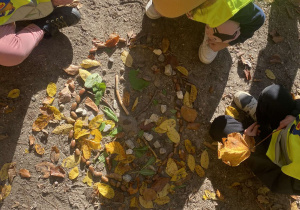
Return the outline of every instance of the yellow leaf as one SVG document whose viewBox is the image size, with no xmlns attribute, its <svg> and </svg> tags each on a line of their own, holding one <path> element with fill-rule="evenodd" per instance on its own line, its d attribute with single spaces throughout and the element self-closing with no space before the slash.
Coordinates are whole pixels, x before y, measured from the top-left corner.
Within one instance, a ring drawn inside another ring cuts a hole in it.
<svg viewBox="0 0 300 210">
<path fill-rule="evenodd" d="M 153 208 L 153 202 L 151 201 L 147 201 L 141 196 L 139 196 L 139 201 L 142 207 L 147 208 Z"/>
<path fill-rule="evenodd" d="M 80 155 L 78 156 L 74 154 L 72 155 L 71 155 L 66 158 L 62 161 L 62 166 L 66 168 L 73 168 L 78 165 L 80 164 L 81 157 Z"/>
<path fill-rule="evenodd" d="M 194 156 L 193 156 L 190 154 L 188 154 L 187 161 L 188 166 L 191 171 L 194 172 L 195 168 L 195 160 Z"/>
<path fill-rule="evenodd" d="M 133 62 L 133 58 L 132 57 L 129 53 L 130 52 L 124 51 L 121 53 L 121 59 L 125 65 L 126 66 L 128 67 L 132 67 Z"/>
<path fill-rule="evenodd" d="M 84 144 L 81 146 L 81 148 L 83 153 L 83 157 L 87 160 L 90 159 L 91 155 L 91 150 L 88 145 Z"/>
<path fill-rule="evenodd" d="M 74 137 L 76 137 L 80 132 L 82 130 L 83 124 L 82 118 L 79 118 L 75 121 L 74 126 Z"/>
<path fill-rule="evenodd" d="M 180 136 L 176 129 L 173 127 L 169 127 L 168 130 L 167 135 L 169 139 L 173 142 L 177 144 L 178 143 L 180 142 Z"/>
<path fill-rule="evenodd" d="M 91 140 L 98 143 L 101 142 L 102 138 L 102 134 L 101 133 L 98 129 L 93 129 L 95 130 L 92 130 L 90 134 L 94 136 L 94 139 Z"/>
<path fill-rule="evenodd" d="M 32 129 L 34 131 L 40 131 L 45 128 L 48 124 L 51 118 L 50 116 L 46 115 L 39 115 L 38 117 L 33 124 Z"/>
<path fill-rule="evenodd" d="M 122 163 L 128 164 L 134 161 L 132 160 L 135 160 L 135 156 L 133 155 L 126 155 L 126 159 L 125 160 L 121 160 Z"/>
<path fill-rule="evenodd" d="M 87 77 L 92 74 L 86 70 L 82 69 L 79 69 L 79 73 L 80 77 L 84 80 L 82 81 L 86 81 Z"/>
<path fill-rule="evenodd" d="M 209 199 L 210 200 L 216 200 L 216 194 L 213 192 L 208 191 L 210 190 L 206 190 L 204 191 L 205 195 L 204 193 L 203 198 L 205 200 Z"/>
<path fill-rule="evenodd" d="M 64 124 L 57 126 L 52 132 L 52 133 L 57 134 L 69 134 L 69 132 L 73 129 L 73 125 L 71 124 Z"/>
<path fill-rule="evenodd" d="M 60 111 L 56 108 L 57 107 L 52 106 L 47 107 L 52 111 L 55 119 L 60 120 L 62 119 L 62 115 Z"/>
<path fill-rule="evenodd" d="M 114 190 L 108 185 L 103 183 L 95 183 L 94 185 L 98 190 L 100 194 L 106 198 L 111 199 L 115 196 Z"/>
<path fill-rule="evenodd" d="M 171 128 L 175 128 L 176 124 L 176 121 L 173 119 L 170 119 L 163 121 L 158 127 L 161 129 L 166 131 L 167 132 L 169 127 Z"/>
<path fill-rule="evenodd" d="M 197 89 L 195 85 L 191 85 L 190 99 L 190 103 L 192 103 L 196 100 L 197 96 Z"/>
<path fill-rule="evenodd" d="M 205 176 L 205 172 L 203 168 L 199 165 L 196 165 L 195 168 L 195 170 L 199 177 L 204 177 Z"/>
<path fill-rule="evenodd" d="M 114 142 L 111 142 L 105 145 L 106 149 L 107 152 L 111 154 L 117 154 L 121 156 L 119 157 L 123 157 L 124 160 L 126 158 L 126 154 L 124 149 L 122 145 L 118 142 L 112 141 Z"/>
<path fill-rule="evenodd" d="M 178 170 L 177 170 L 173 176 L 172 175 L 171 181 L 174 181 L 175 182 L 180 180 L 184 178 L 188 175 L 185 169 L 186 168 L 182 168 Z"/>
<path fill-rule="evenodd" d="M 162 52 L 165 53 L 168 51 L 170 45 L 170 41 L 166 38 L 163 38 L 162 43 Z"/>
<path fill-rule="evenodd" d="M 216 190 L 216 194 L 219 200 L 224 200 L 225 198 L 224 197 L 218 189 Z"/>
<path fill-rule="evenodd" d="M 167 162 L 167 166 L 165 171 L 166 171 L 167 174 L 171 177 L 175 176 L 174 175 L 178 170 L 178 168 L 175 162 L 172 158 L 169 158 Z"/>
<path fill-rule="evenodd" d="M 139 208 L 138 201 L 136 197 L 132 197 L 134 198 L 131 198 L 130 202 L 130 206 L 128 207 L 135 208 Z"/>
<path fill-rule="evenodd" d="M 233 107 L 232 106 L 228 106 L 225 111 L 225 115 L 228 115 L 234 118 L 235 119 L 239 119 L 239 114 L 237 110 Z"/>
<path fill-rule="evenodd" d="M 0 201 L 6 199 L 4 198 L 8 197 L 11 191 L 11 185 L 6 185 L 2 188 L 3 187 L 0 188 L 1 190 L 2 199 L 0 195 Z"/>
<path fill-rule="evenodd" d="M 52 104 L 55 98 L 54 97 L 50 97 L 48 96 L 43 100 L 42 104 L 44 104 L 48 105 Z"/>
<path fill-rule="evenodd" d="M 92 119 L 89 124 L 89 129 L 91 130 L 98 129 L 101 124 L 103 121 L 103 115 L 98 115 Z"/>
<path fill-rule="evenodd" d="M 14 89 L 9 92 L 7 97 L 10 98 L 18 98 L 20 94 L 20 90 L 18 89 Z"/>
<path fill-rule="evenodd" d="M 43 155 L 45 153 L 45 149 L 39 144 L 35 144 L 35 148 L 36 152 L 40 155 Z"/>
<path fill-rule="evenodd" d="M 179 66 L 176 67 L 178 71 L 182 73 L 183 75 L 188 76 L 188 71 L 185 67 Z"/>
<path fill-rule="evenodd" d="M 156 133 L 162 133 L 160 134 L 165 133 L 168 131 L 162 129 L 159 127 L 155 127 L 155 129 L 154 129 Z"/>
<path fill-rule="evenodd" d="M 8 170 L 10 166 L 12 163 L 7 163 L 3 165 L 0 171 L 0 177 L 1 181 L 3 181 L 7 179 L 8 177 Z"/>
<path fill-rule="evenodd" d="M 164 205 L 170 202 L 170 198 L 168 196 L 164 196 L 166 197 L 157 198 L 154 202 L 159 205 Z"/>
<path fill-rule="evenodd" d="M 55 95 L 57 91 L 57 89 L 56 84 L 51 82 L 51 83 L 48 84 L 47 88 L 47 92 L 48 96 L 52 97 L 55 96 Z"/>
<path fill-rule="evenodd" d="M 161 198 L 167 196 L 169 192 L 170 186 L 170 185 L 168 182 L 161 191 L 157 193 L 158 198 Z"/>
<path fill-rule="evenodd" d="M 186 106 L 190 108 L 193 108 L 192 104 L 190 102 L 190 95 L 188 91 L 187 90 L 184 96 L 183 103 L 185 106 Z"/>
<path fill-rule="evenodd" d="M 88 186 L 92 186 L 93 180 L 93 176 L 91 172 L 89 171 L 88 170 L 87 174 L 82 181 L 82 182 L 87 184 Z"/>
<path fill-rule="evenodd" d="M 139 190 L 140 195 L 143 195 L 144 190 L 147 189 L 147 183 L 146 182 L 142 182 L 142 184 Z"/>
<path fill-rule="evenodd" d="M 135 100 L 131 110 L 134 111 L 138 103 L 138 98 L 139 100 L 138 96 Z"/>
<path fill-rule="evenodd" d="M 77 139 L 81 138 L 82 137 L 86 136 L 90 134 L 90 131 L 86 129 L 82 129 L 76 136 L 74 134 L 74 138 Z"/>
<path fill-rule="evenodd" d="M 87 69 L 93 67 L 99 66 L 101 65 L 100 62 L 96 61 L 97 60 L 86 59 L 82 61 L 81 64 L 80 64 L 82 68 L 86 68 Z"/>
<path fill-rule="evenodd" d="M 69 173 L 69 179 L 73 180 L 77 178 L 79 174 L 79 170 L 77 166 L 73 168 Z"/>
<path fill-rule="evenodd" d="M 194 154 L 196 149 L 195 146 L 193 146 L 191 141 L 188 139 L 187 139 L 183 142 L 185 143 L 185 147 L 188 153 L 193 154 Z"/>
<path fill-rule="evenodd" d="M 125 164 L 121 162 L 120 161 L 116 167 L 114 172 L 118 174 L 122 175 L 128 171 L 131 170 L 131 166 L 130 168 L 129 164 Z"/>
<path fill-rule="evenodd" d="M 201 165 L 204 169 L 207 169 L 209 165 L 209 158 L 208 153 L 206 150 L 202 152 L 200 161 Z"/>
<path fill-rule="evenodd" d="M 268 78 L 274 80 L 276 79 L 276 77 L 273 72 L 269 69 L 268 69 L 264 71 L 266 72 L 265 73 Z"/>
</svg>

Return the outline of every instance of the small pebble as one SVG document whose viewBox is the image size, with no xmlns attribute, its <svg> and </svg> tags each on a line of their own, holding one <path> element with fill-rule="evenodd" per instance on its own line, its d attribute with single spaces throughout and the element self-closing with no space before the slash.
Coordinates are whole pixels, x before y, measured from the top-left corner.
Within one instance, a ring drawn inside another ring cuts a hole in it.
<svg viewBox="0 0 300 210">
<path fill-rule="evenodd" d="M 133 150 L 131 149 L 127 149 L 126 152 L 127 155 L 133 154 Z"/>
<path fill-rule="evenodd" d="M 82 114 L 84 110 L 85 109 L 79 108 L 78 109 L 77 108 L 75 112 L 78 114 Z"/>
<path fill-rule="evenodd" d="M 164 148 L 160 148 L 159 152 L 161 153 L 159 154 L 165 154 L 166 153 L 166 149 Z"/>
<path fill-rule="evenodd" d="M 161 105 L 161 113 L 165 113 L 167 109 L 167 105 Z"/>
<path fill-rule="evenodd" d="M 160 49 L 154 49 L 153 52 L 154 54 L 158 55 L 158 56 L 162 54 L 162 50 Z"/>
<path fill-rule="evenodd" d="M 93 114 L 91 114 L 88 119 L 90 122 L 95 116 Z"/>
<path fill-rule="evenodd" d="M 163 62 L 165 61 L 165 57 L 163 54 L 159 55 L 158 60 L 158 61 Z"/>
<path fill-rule="evenodd" d="M 55 187 L 58 186 L 58 181 L 55 181 L 54 184 Z"/>
<path fill-rule="evenodd" d="M 128 148 L 132 149 L 136 147 L 135 146 L 132 140 L 126 140 L 125 142 Z"/>
<path fill-rule="evenodd" d="M 87 114 L 87 110 L 83 109 L 82 116 L 86 116 Z"/>
<path fill-rule="evenodd" d="M 132 177 L 128 174 L 127 174 L 123 176 L 123 180 L 126 182 L 130 182 L 132 179 Z"/>
<path fill-rule="evenodd" d="M 153 137 L 153 135 L 145 132 L 143 135 L 146 140 L 148 141 L 152 141 Z"/>
<path fill-rule="evenodd" d="M 59 107 L 60 110 L 63 110 L 64 108 L 64 104 L 60 104 Z"/>
<path fill-rule="evenodd" d="M 31 99 L 34 103 L 36 100 L 37 99 L 33 96 L 32 95 Z"/>
<path fill-rule="evenodd" d="M 153 146 L 156 148 L 160 148 L 161 146 L 159 142 L 157 141 L 155 142 L 154 142 Z"/>
<path fill-rule="evenodd" d="M 115 60 L 111 57 L 109 57 L 109 62 L 113 63 L 114 61 Z"/>
<path fill-rule="evenodd" d="M 151 122 L 158 122 L 159 118 L 160 117 L 156 114 L 152 114 L 149 119 L 150 119 Z"/>
<path fill-rule="evenodd" d="M 117 101 L 115 99 L 113 102 L 113 108 L 116 109 L 118 108 Z"/>
<path fill-rule="evenodd" d="M 110 124 L 106 124 L 103 130 L 103 132 L 107 132 L 110 128 L 111 129 L 112 126 Z"/>
<path fill-rule="evenodd" d="M 181 91 L 177 91 L 176 94 L 177 94 L 177 98 L 182 100 L 184 96 L 183 97 L 183 92 Z"/>
<path fill-rule="evenodd" d="M 172 68 L 170 64 L 169 64 L 165 66 L 165 73 L 164 71 L 165 75 L 170 76 L 174 73 L 173 72 Z"/>
</svg>

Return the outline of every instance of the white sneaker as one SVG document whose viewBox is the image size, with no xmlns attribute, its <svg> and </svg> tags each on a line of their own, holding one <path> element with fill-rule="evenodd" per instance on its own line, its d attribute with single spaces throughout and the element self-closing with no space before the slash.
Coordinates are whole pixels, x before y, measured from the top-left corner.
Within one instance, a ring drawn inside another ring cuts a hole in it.
<svg viewBox="0 0 300 210">
<path fill-rule="evenodd" d="M 205 33 L 204 39 L 202 43 L 199 48 L 199 52 L 198 53 L 200 61 L 205 64 L 209 64 L 214 60 L 218 53 L 218 52 L 213 51 L 209 46 L 207 42 L 208 38 L 206 34 Z"/>
<path fill-rule="evenodd" d="M 257 101 L 253 96 L 248 93 L 241 91 L 240 91 L 235 94 L 233 99 L 238 108 L 239 108 L 249 114 L 252 118 L 252 119 L 256 121 L 256 115 Z"/>
<path fill-rule="evenodd" d="M 152 4 L 152 0 L 149 0 L 149 1 L 146 6 L 145 8 L 147 17 L 149 17 L 151 19 L 157 19 L 161 17 L 162 17 L 156 10 L 154 7 L 153 2 Z"/>
</svg>

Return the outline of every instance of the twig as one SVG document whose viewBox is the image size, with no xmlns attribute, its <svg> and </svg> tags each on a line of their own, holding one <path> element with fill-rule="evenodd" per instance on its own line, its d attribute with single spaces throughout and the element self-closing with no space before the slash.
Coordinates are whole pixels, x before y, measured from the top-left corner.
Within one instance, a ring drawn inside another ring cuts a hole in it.
<svg viewBox="0 0 300 210">
<path fill-rule="evenodd" d="M 153 154 L 157 160 L 158 162 L 159 160 L 157 154 L 155 152 L 151 147 L 147 141 L 143 138 L 141 138 L 145 144 L 146 144 Z"/>
<path fill-rule="evenodd" d="M 254 149 L 262 143 L 267 139 L 274 133 L 278 131 L 282 130 L 281 128 L 280 130 L 276 130 L 271 133 L 257 144 L 252 148 Z"/>
<path fill-rule="evenodd" d="M 158 90 L 156 90 L 153 96 L 149 102 L 144 109 L 143 109 L 138 113 L 134 115 L 137 116 L 138 116 L 148 109 L 150 105 L 151 105 L 154 98 L 157 94 Z"/>
<path fill-rule="evenodd" d="M 115 83 L 115 89 L 117 96 L 118 100 L 126 114 L 129 115 L 129 113 L 125 106 L 126 105 L 124 105 L 119 93 L 119 89 L 118 85 L 119 81 L 118 75 L 116 75 L 115 80 L 116 85 Z"/>
<path fill-rule="evenodd" d="M 100 155 L 100 150 L 95 157 L 94 160 L 94 162 L 97 160 Z"/>
</svg>

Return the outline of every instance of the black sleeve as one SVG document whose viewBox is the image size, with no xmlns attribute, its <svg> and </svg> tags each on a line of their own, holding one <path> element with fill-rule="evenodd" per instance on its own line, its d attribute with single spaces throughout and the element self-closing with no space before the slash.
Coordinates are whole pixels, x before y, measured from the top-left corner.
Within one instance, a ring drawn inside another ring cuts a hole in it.
<svg viewBox="0 0 300 210">
<path fill-rule="evenodd" d="M 300 113 L 300 99 L 296 100 L 296 101 L 295 105 L 296 104 L 295 108 L 292 112 L 291 114 L 292 116 L 297 117 Z"/>
<path fill-rule="evenodd" d="M 263 24 L 265 20 L 265 15 L 261 8 L 251 2 L 234 15 L 230 20 L 240 23 L 240 30 L 241 34 L 240 35 L 237 39 L 230 42 L 229 44 L 232 45 L 239 43 L 242 43 L 253 36 L 255 31 L 259 29 Z"/>
</svg>

